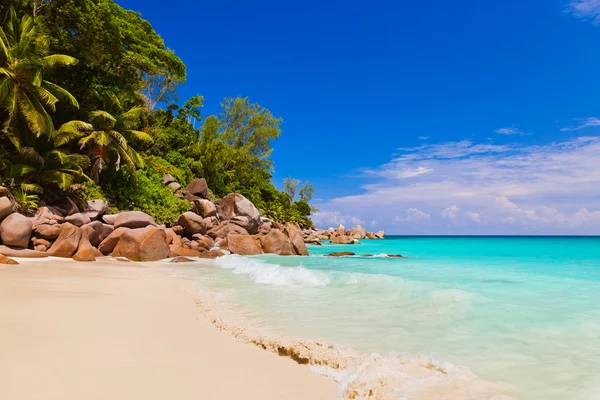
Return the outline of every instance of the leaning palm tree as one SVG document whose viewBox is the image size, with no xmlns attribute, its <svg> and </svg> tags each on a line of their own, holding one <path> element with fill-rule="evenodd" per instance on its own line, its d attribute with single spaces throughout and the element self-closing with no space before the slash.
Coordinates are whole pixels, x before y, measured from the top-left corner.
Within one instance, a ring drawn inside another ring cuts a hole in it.
<svg viewBox="0 0 600 400">
<path fill-rule="evenodd" d="M 25 15 L 19 21 L 15 12 L 11 7 L 9 22 L 0 29 L 0 106 L 7 112 L 7 117 L 2 128 L 11 140 L 16 131 L 8 132 L 21 116 L 36 136 L 51 132 L 53 125 L 48 110 L 54 111 L 60 98 L 75 107 L 79 107 L 76 99 L 65 89 L 43 78 L 44 71 L 60 65 L 74 65 L 77 61 L 74 57 L 59 54 L 47 55 L 49 38 L 40 32 L 39 26 L 35 24 L 31 16 Z"/>
<path fill-rule="evenodd" d="M 119 101 L 113 97 L 113 107 L 117 112 L 113 114 L 106 111 L 97 110 L 90 112 L 90 123 L 92 127 L 79 141 L 81 148 L 86 147 L 90 150 L 88 154 L 92 164 L 89 175 L 95 182 L 99 182 L 100 176 L 107 166 L 112 166 L 118 171 L 123 162 L 135 173 L 137 167 L 144 167 L 143 157 L 128 143 L 134 139 L 143 142 L 152 142 L 152 138 L 149 134 L 134 129 L 145 109 L 137 106 L 123 112 Z"/>
</svg>

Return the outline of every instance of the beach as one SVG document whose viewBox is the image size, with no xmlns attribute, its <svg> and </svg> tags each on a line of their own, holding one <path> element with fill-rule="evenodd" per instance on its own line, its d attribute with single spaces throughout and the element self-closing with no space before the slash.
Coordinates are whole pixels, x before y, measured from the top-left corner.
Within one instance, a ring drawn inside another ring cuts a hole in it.
<svg viewBox="0 0 600 400">
<path fill-rule="evenodd" d="M 287 358 L 265 351 L 254 345 L 239 342 L 231 335 L 216 328 L 204 315 L 195 298 L 195 288 L 187 281 L 173 277 L 167 267 L 101 260 L 93 264 L 51 259 L 40 261 L 24 261 L 19 265 L 0 265 L 0 398 L 8 400 L 155 399 L 335 399 L 336 383 Z"/>
</svg>

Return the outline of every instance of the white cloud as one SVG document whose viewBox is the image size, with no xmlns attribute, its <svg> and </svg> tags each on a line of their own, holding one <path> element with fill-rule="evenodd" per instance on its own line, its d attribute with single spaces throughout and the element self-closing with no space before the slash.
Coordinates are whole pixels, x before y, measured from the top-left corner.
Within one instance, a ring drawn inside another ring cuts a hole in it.
<svg viewBox="0 0 600 400">
<path fill-rule="evenodd" d="M 453 206 L 448 207 L 441 212 L 440 215 L 441 215 L 445 218 L 449 219 L 452 221 L 456 221 L 459 211 L 460 213 L 460 208 L 459 208 L 455 205 L 451 205 Z"/>
<path fill-rule="evenodd" d="M 467 212 L 466 215 L 470 220 L 477 223 L 481 223 L 481 221 L 480 214 L 476 212 Z"/>
<path fill-rule="evenodd" d="M 366 172 L 374 175 L 379 175 L 387 178 L 396 179 L 403 179 L 416 177 L 420 175 L 427 174 L 433 171 L 433 169 L 424 167 L 419 167 L 415 168 L 406 168 L 399 170 L 384 170 L 374 171 L 370 170 Z"/>
<path fill-rule="evenodd" d="M 364 221 L 354 216 L 342 213 L 337 211 L 333 212 L 329 211 L 324 211 L 320 210 L 311 216 L 312 221 L 314 222 L 316 226 L 323 228 L 333 226 L 331 227 L 336 227 L 340 224 L 344 225 L 347 228 L 357 225 L 364 224 Z"/>
<path fill-rule="evenodd" d="M 596 127 L 600 126 L 600 119 L 598 118 L 588 118 L 586 119 L 576 119 L 577 122 L 578 120 L 578 125 L 570 127 L 565 127 L 560 130 L 562 131 L 575 131 L 591 127 Z"/>
<path fill-rule="evenodd" d="M 357 194 L 336 198 L 316 206 L 323 210 L 333 210 L 367 220 L 376 219 L 382 229 L 405 229 L 410 233 L 410 227 L 417 224 L 417 220 L 409 220 L 409 215 L 398 214 L 398 210 L 409 210 L 413 208 L 431 216 L 426 224 L 420 224 L 418 229 L 429 229 L 426 233 L 443 233 L 448 221 L 453 221 L 452 230 L 468 233 L 470 228 L 485 233 L 600 233 L 600 137 L 583 136 L 566 141 L 539 145 L 476 143 L 467 140 L 401 149 L 397 156 L 365 176 L 368 180 Z M 407 171 L 428 171 L 406 179 L 396 179 Z M 394 224 L 397 214 L 404 224 Z"/>
<path fill-rule="evenodd" d="M 502 135 L 529 135 L 529 133 L 526 133 L 519 129 L 514 126 L 510 126 L 512 127 L 505 127 L 495 130 L 494 133 Z"/>
<path fill-rule="evenodd" d="M 406 214 L 404 217 L 398 216 L 394 217 L 394 221 L 399 222 L 414 222 L 430 220 L 431 216 L 425 212 L 420 210 L 416 208 L 410 208 L 406 210 Z"/>
<path fill-rule="evenodd" d="M 376 220 L 372 220 L 370 224 L 372 226 L 377 226 L 378 224 Z"/>
<path fill-rule="evenodd" d="M 577 17 L 582 19 L 591 21 L 594 23 L 600 23 L 600 0 L 571 0 L 567 5 L 565 11 L 572 14 Z"/>
</svg>

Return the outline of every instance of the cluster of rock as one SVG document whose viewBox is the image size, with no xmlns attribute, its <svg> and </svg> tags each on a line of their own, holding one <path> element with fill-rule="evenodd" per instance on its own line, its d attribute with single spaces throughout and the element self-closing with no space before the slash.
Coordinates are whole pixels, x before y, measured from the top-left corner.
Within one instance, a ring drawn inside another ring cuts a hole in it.
<svg viewBox="0 0 600 400">
<path fill-rule="evenodd" d="M 129 211 L 111 215 L 107 214 L 108 206 L 104 200 L 87 201 L 82 210 L 70 201 L 68 209 L 55 206 L 40 207 L 35 215 L 28 217 L 15 212 L 13 205 L 8 197 L 0 197 L 0 263 L 15 262 L 5 257 L 45 257 L 50 256 L 72 258 L 78 261 L 92 261 L 101 256 L 123 257 L 132 261 L 154 261 L 173 257 L 187 257 L 216 258 L 228 252 L 243 255 L 270 253 L 282 255 L 308 255 L 301 228 L 296 224 L 287 223 L 283 225 L 263 217 L 259 211 L 250 201 L 240 194 L 232 193 L 220 200 L 208 201 L 208 187 L 204 179 L 197 179 L 189 184 L 179 195 L 190 202 L 192 210 L 182 214 L 173 227 L 158 225 L 151 216 L 139 211 Z M 165 175 L 165 186 L 175 183 L 171 176 Z M 180 190 L 174 184 L 172 190 Z M 178 258 L 179 262 L 186 260 Z"/>
<path fill-rule="evenodd" d="M 336 228 L 331 227 L 326 230 L 320 230 L 316 228 L 302 230 L 305 243 L 320 245 L 322 240 L 328 240 L 333 244 L 359 244 L 361 239 L 384 239 L 384 231 L 379 231 L 374 233 L 366 231 L 362 226 L 357 225 L 348 230 L 341 224 Z"/>
</svg>

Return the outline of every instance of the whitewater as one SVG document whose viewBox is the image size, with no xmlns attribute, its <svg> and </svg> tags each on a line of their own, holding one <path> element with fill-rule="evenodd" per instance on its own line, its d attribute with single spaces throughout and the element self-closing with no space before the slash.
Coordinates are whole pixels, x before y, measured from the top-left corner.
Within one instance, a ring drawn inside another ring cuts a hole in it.
<svg viewBox="0 0 600 400">
<path fill-rule="evenodd" d="M 590 237 L 391 237 L 384 240 L 365 240 L 361 245 L 337 245 L 309 246 L 310 257 L 284 257 L 269 255 L 246 257 L 231 255 L 216 260 L 208 267 L 189 266 L 178 271 L 195 280 L 202 293 L 209 293 L 206 304 L 214 314 L 217 325 L 242 339 L 310 364 L 315 371 L 332 377 L 339 382 L 340 396 L 348 398 L 366 398 L 372 388 L 373 398 L 410 399 L 600 399 L 600 286 L 600 238 Z M 353 251 L 357 256 L 334 258 L 325 255 L 336 251 Z M 390 258 L 385 255 L 401 253 L 405 258 Z"/>
</svg>

